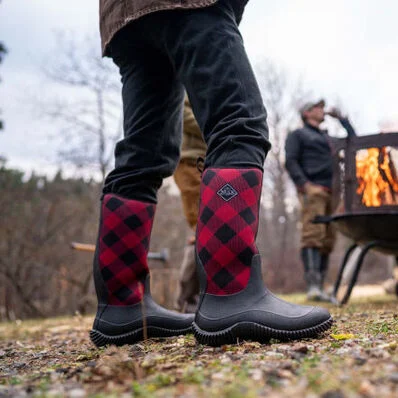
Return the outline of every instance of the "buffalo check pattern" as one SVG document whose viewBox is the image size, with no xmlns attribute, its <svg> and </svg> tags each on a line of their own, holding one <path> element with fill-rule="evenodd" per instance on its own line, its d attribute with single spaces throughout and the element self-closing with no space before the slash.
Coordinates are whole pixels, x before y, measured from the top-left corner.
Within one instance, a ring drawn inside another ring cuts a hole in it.
<svg viewBox="0 0 398 398">
<path fill-rule="evenodd" d="M 99 252 L 99 261 L 102 278 L 104 279 L 108 292 L 108 303 L 112 305 L 132 305 L 141 301 L 144 291 L 144 281 L 148 273 L 147 256 L 155 209 L 155 205 L 134 200 L 123 198 L 113 194 L 106 194 L 103 199 L 102 206 L 102 220 L 100 229 Z"/>
<path fill-rule="evenodd" d="M 258 229 L 259 211 L 259 205 L 262 183 L 262 172 L 257 169 L 217 169 L 207 168 L 203 174 L 201 188 L 201 200 L 198 220 L 197 237 L 197 253 L 207 275 L 207 286 L 206 293 L 217 295 L 226 295 L 236 293 L 245 288 L 250 277 L 251 262 L 253 255 L 258 253 L 255 241 Z"/>
</svg>

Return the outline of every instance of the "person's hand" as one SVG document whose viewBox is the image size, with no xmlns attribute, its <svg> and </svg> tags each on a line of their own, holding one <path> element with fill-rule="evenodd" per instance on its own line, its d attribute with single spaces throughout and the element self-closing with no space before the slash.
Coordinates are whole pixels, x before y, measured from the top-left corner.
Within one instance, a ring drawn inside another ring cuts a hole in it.
<svg viewBox="0 0 398 398">
<path fill-rule="evenodd" d="M 297 187 L 298 192 L 302 194 L 308 194 L 308 190 L 312 184 L 312 183 L 308 181 L 306 182 L 302 185 L 298 186 Z"/>
<path fill-rule="evenodd" d="M 340 120 L 346 117 L 342 114 L 342 113 L 340 109 L 336 107 L 334 107 L 329 110 L 330 111 L 324 112 L 328 115 L 339 120 Z"/>
</svg>

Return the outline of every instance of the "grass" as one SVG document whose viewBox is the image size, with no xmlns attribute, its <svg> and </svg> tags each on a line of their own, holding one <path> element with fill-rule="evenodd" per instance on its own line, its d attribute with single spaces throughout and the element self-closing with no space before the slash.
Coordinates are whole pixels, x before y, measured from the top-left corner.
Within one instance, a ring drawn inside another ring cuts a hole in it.
<svg viewBox="0 0 398 398">
<path fill-rule="evenodd" d="M 319 338 L 295 342 L 282 343 L 275 340 L 263 345 L 255 342 L 247 342 L 215 348 L 198 345 L 192 335 L 161 340 L 152 339 L 132 346 L 94 348 L 87 337 L 93 318 L 79 316 L 5 323 L 0 323 L 0 396 L 15 396 L 27 394 L 38 396 L 59 396 L 118 397 L 124 394 L 137 397 L 207 397 L 227 398 L 269 396 L 273 397 L 340 396 L 370 396 L 387 397 L 398 396 L 398 302 L 395 297 L 383 296 L 358 299 L 341 308 L 329 306 L 336 321 L 331 330 Z M 302 294 L 284 297 L 296 303 L 305 303 L 305 298 Z"/>
</svg>

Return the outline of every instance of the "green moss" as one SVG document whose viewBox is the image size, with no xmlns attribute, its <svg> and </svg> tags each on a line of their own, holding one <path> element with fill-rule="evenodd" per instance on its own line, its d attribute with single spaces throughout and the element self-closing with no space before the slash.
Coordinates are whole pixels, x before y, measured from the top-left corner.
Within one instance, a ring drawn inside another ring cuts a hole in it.
<svg viewBox="0 0 398 398">
<path fill-rule="evenodd" d="M 205 381 L 205 377 L 202 371 L 193 367 L 188 367 L 184 372 L 181 380 L 183 383 L 192 384 L 201 384 Z"/>
<path fill-rule="evenodd" d="M 156 375 L 153 380 L 153 383 L 157 388 L 162 387 L 169 386 L 173 384 L 175 384 L 176 380 L 175 377 L 169 374 L 160 373 Z"/>
</svg>

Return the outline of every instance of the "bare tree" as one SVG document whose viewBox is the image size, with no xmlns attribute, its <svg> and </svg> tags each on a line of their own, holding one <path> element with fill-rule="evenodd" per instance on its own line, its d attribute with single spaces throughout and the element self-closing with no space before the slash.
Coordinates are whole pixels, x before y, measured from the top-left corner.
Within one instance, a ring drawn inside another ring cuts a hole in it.
<svg viewBox="0 0 398 398">
<path fill-rule="evenodd" d="M 80 180 L 64 180 L 59 173 L 52 182 L 43 177 L 31 176 L 28 181 L 24 181 L 22 172 L 6 168 L 4 162 L 0 163 L 0 217 L 4 226 L 0 229 L 0 319 L 12 319 L 16 317 L 46 316 L 63 313 L 72 313 L 78 308 L 85 311 L 90 304 L 79 302 L 90 295 L 91 269 L 90 258 L 84 258 L 69 249 L 69 242 L 74 239 L 93 239 L 96 232 L 95 221 L 98 213 L 93 210 L 93 196 L 97 197 L 97 185 Z"/>
<path fill-rule="evenodd" d="M 5 45 L 1 40 L 0 42 L 0 63 L 2 63 L 3 59 L 7 52 L 7 49 Z M 1 119 L 0 121 L 0 129 L 1 131 L 4 127 L 3 121 Z M 1 79 L 0 77 L 0 81 L 1 83 Z M 0 0 L 0 4 L 1 2 L 1 0 Z"/>
<path fill-rule="evenodd" d="M 257 65 L 256 71 L 262 96 L 268 112 L 268 119 L 269 133 L 272 146 L 265 165 L 264 176 L 263 201 L 265 205 L 265 219 L 262 231 L 267 262 L 268 269 L 274 282 L 281 286 L 281 279 L 286 279 L 281 269 L 288 270 L 287 255 L 297 250 L 298 233 L 297 218 L 298 214 L 296 194 L 285 168 L 285 155 L 284 146 L 288 132 L 299 125 L 299 116 L 297 111 L 300 105 L 310 93 L 304 90 L 301 78 L 294 80 L 288 75 L 287 71 L 268 60 L 264 60 Z M 263 242 L 260 242 L 261 249 Z"/>
<path fill-rule="evenodd" d="M 96 40 L 89 38 L 78 41 L 74 36 L 59 33 L 56 37 L 56 48 L 43 67 L 45 76 L 52 83 L 51 90 L 55 94 L 41 102 L 41 111 L 53 121 L 60 124 L 61 128 L 60 136 L 61 146 L 59 153 L 61 160 L 78 167 L 90 167 L 99 172 L 104 179 L 113 157 L 113 150 L 115 142 L 121 137 L 121 110 L 120 87 L 117 71 L 110 61 L 101 59 L 100 47 Z"/>
</svg>

